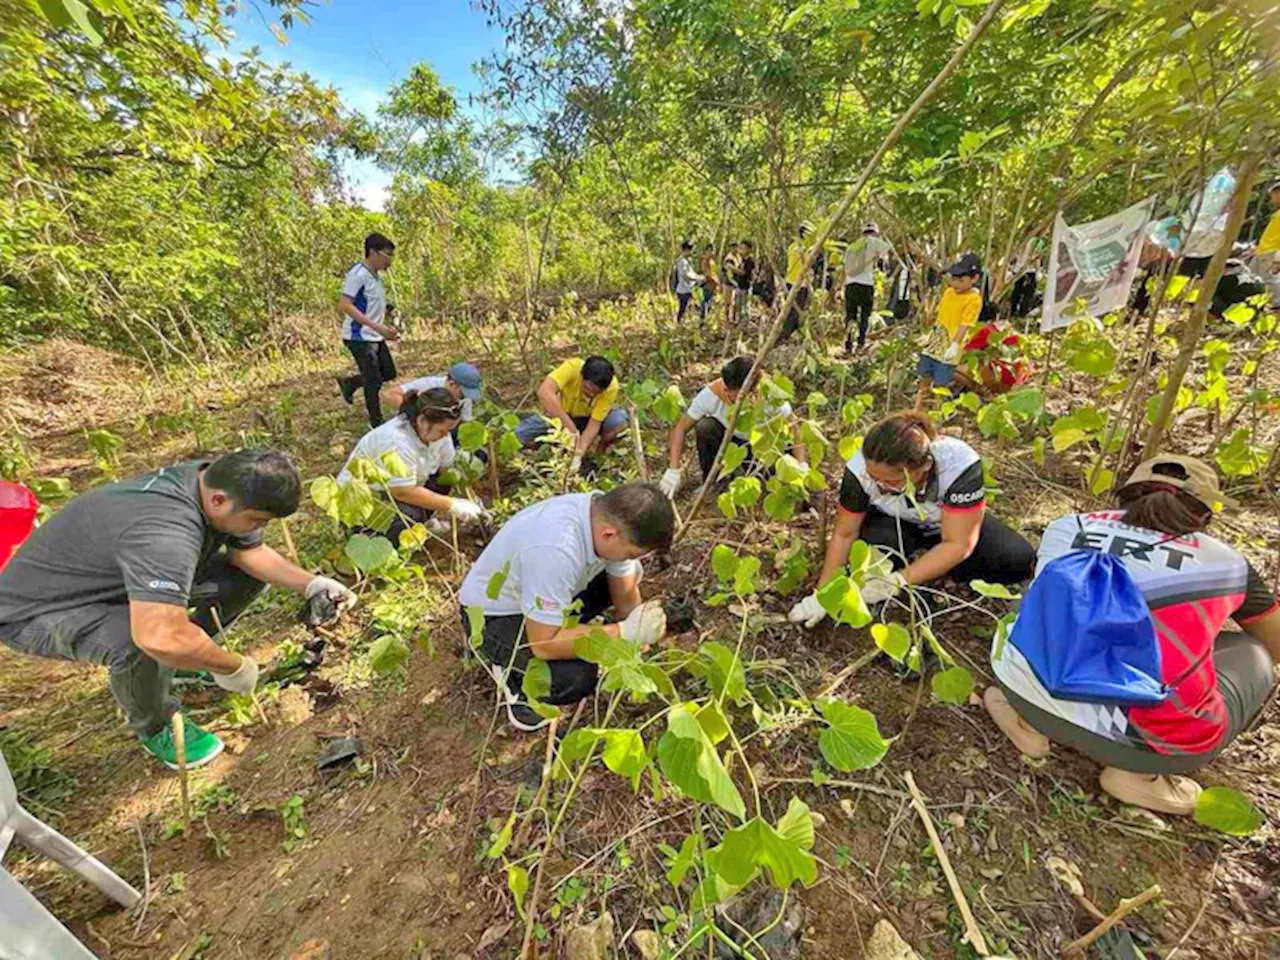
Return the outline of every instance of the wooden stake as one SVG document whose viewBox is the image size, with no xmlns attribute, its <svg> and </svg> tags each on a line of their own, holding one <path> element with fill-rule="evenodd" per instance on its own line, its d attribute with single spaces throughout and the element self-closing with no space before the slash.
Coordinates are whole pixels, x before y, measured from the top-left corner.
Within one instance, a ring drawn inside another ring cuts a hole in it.
<svg viewBox="0 0 1280 960">
<path fill-rule="evenodd" d="M 286 547 L 291 559 L 296 566 L 301 566 L 297 549 L 293 540 L 288 522 L 285 518 L 281 518 L 280 521 L 282 532 Z"/>
<path fill-rule="evenodd" d="M 912 803 L 923 823 L 947 880 L 966 928 L 966 939 L 980 956 L 989 956 L 990 952 L 979 928 L 930 815 L 924 802 L 924 798 L 916 784 L 912 774 L 910 770 L 903 776 L 911 795 Z"/>
<path fill-rule="evenodd" d="M 639 419 L 635 405 L 631 403 L 629 407 L 630 424 L 640 478 L 645 481 L 649 481 L 649 473 L 643 450 Z"/>
<path fill-rule="evenodd" d="M 495 498 L 501 497 L 501 488 L 497 462 L 496 447 L 492 434 L 488 442 L 489 468 L 490 479 L 493 490 L 493 494 Z"/>
<path fill-rule="evenodd" d="M 218 632 L 219 645 L 225 646 L 225 631 L 219 615 L 216 606 L 211 606 L 210 611 L 216 628 Z M 250 690 L 249 695 L 259 717 L 264 725 L 268 725 L 268 720 L 257 696 L 255 691 Z"/>
<path fill-rule="evenodd" d="M 185 730 L 183 717 L 180 712 L 176 712 L 171 716 L 172 732 L 178 766 L 184 831 L 189 831 L 191 820 L 185 740 Z"/>
<path fill-rule="evenodd" d="M 1116 909 L 1090 932 L 1066 945 L 1063 951 L 1063 956 L 1068 957 L 1074 954 L 1083 954 L 1086 949 L 1108 931 L 1119 923 L 1124 917 L 1140 908 L 1162 892 L 1161 888 L 1157 883 L 1133 898 L 1122 899 Z"/>
</svg>

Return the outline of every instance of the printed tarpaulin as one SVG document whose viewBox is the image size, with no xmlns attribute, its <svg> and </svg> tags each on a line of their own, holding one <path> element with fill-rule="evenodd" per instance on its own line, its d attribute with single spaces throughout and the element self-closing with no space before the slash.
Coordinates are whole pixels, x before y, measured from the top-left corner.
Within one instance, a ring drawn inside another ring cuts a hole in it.
<svg viewBox="0 0 1280 960">
<path fill-rule="evenodd" d="M 1121 308 L 1126 304 L 1138 266 L 1147 224 L 1155 203 L 1154 196 L 1108 217 L 1071 227 L 1059 214 L 1055 222 L 1041 324 L 1042 332 L 1063 327 L 1085 317 L 1097 317 Z"/>
</svg>

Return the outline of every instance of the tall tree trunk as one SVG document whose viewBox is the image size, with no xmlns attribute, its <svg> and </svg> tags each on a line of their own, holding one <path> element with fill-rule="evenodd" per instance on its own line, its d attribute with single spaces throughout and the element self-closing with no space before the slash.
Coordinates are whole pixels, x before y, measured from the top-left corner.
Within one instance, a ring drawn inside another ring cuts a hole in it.
<svg viewBox="0 0 1280 960">
<path fill-rule="evenodd" d="M 902 115 L 866 164 L 862 172 L 831 215 L 818 230 L 810 248 L 806 252 L 800 272 L 802 276 L 810 269 L 819 252 L 837 224 L 841 223 L 866 184 L 879 167 L 885 155 L 898 141 L 911 122 L 956 70 L 998 14 L 1006 0 L 992 0 L 965 40 L 935 77 Z M 743 400 L 742 396 L 734 406 L 721 445 L 695 500 L 677 534 L 677 541 L 688 531 L 700 507 L 714 483 L 726 450 L 732 441 Z M 759 384 L 760 375 L 768 356 L 779 336 L 786 317 L 803 286 L 797 283 L 787 294 L 757 355 L 743 394 L 747 394 Z"/>
<path fill-rule="evenodd" d="M 1236 189 L 1230 204 L 1227 224 L 1219 247 L 1211 259 L 1200 284 L 1200 293 L 1183 333 L 1180 350 L 1169 372 L 1168 381 L 1144 445 L 1143 457 L 1148 459 L 1158 453 L 1163 436 L 1168 426 L 1178 393 L 1205 329 L 1210 304 L 1228 258 L 1242 226 L 1247 212 L 1250 195 L 1263 155 L 1263 150 L 1254 144 L 1242 164 Z"/>
</svg>

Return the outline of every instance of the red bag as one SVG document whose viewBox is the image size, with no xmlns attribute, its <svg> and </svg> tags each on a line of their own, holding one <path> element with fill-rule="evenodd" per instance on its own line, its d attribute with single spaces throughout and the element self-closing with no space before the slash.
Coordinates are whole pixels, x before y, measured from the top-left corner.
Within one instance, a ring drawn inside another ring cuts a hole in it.
<svg viewBox="0 0 1280 960">
<path fill-rule="evenodd" d="M 27 538 L 34 528 L 37 514 L 40 505 L 33 493 L 23 484 L 0 480 L 0 570 L 2 570 L 14 552 Z"/>
</svg>

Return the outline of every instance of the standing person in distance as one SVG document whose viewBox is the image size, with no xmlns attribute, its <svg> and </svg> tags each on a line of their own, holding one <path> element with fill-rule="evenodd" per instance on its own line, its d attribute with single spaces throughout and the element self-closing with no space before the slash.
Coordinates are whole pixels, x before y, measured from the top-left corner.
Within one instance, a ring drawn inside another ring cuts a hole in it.
<svg viewBox="0 0 1280 960">
<path fill-rule="evenodd" d="M 928 335 L 918 359 L 917 369 L 920 379 L 914 408 L 923 411 L 932 388 L 950 386 L 971 328 L 978 322 L 983 306 L 983 298 L 977 287 L 982 270 L 976 255 L 968 252 L 947 269 L 945 277 L 947 285 L 939 304 L 936 324 Z"/>
<path fill-rule="evenodd" d="M 359 370 L 357 375 L 338 378 L 338 383 L 344 400 L 351 405 L 356 388 L 362 387 L 370 426 L 376 427 L 383 422 L 379 395 L 381 384 L 396 379 L 396 368 L 387 344 L 400 338 L 400 332 L 388 322 L 385 290 L 380 275 L 390 267 L 395 248 L 391 240 L 379 233 L 371 233 L 365 238 L 365 258 L 346 273 L 337 307 L 344 316 L 342 327 L 343 340 L 354 359 Z"/>
<path fill-rule="evenodd" d="M 870 317 L 874 307 L 874 274 L 877 263 L 886 255 L 894 250 L 892 245 L 880 236 L 878 224 L 871 220 L 864 225 L 861 237 L 849 246 L 844 255 L 844 283 L 846 334 L 844 349 L 846 355 L 853 355 L 853 329 L 856 322 L 858 330 L 857 350 L 861 350 L 865 345 Z"/>
<path fill-rule="evenodd" d="M 702 297 L 699 305 L 701 318 L 705 323 L 712 308 L 718 283 L 717 278 L 717 264 L 715 250 L 713 243 L 707 243 L 699 259 L 699 272 L 702 277 L 701 285 Z"/>
<path fill-rule="evenodd" d="M 678 305 L 676 321 L 681 322 L 688 308 L 692 295 L 694 284 L 703 282 L 704 277 L 693 270 L 688 258 L 693 252 L 693 243 L 687 240 L 682 242 L 680 255 L 673 267 L 672 276 L 672 290 L 677 295 Z"/>
<path fill-rule="evenodd" d="M 362 458 L 385 468 L 384 454 L 395 453 L 409 470 L 408 476 L 393 476 L 386 483 L 387 493 L 397 506 L 397 515 L 384 535 L 398 545 L 401 533 L 414 523 L 427 523 L 437 533 L 442 532 L 440 525 L 433 522 L 438 511 L 465 523 L 480 518 L 484 513 L 482 505 L 470 499 L 450 496 L 448 488 L 440 483 L 439 475 L 453 464 L 457 454 L 451 435 L 461 417 L 462 403 L 441 386 L 419 393 L 411 389 L 404 394 L 398 414 L 390 420 L 368 431 L 357 444 L 337 478 L 340 485 L 351 481 L 353 462 Z"/>
<path fill-rule="evenodd" d="M 832 580 L 847 563 L 853 543 L 859 539 L 884 549 L 889 555 L 895 572 L 864 584 L 861 595 L 868 606 L 891 599 L 909 585 L 926 583 L 948 576 L 963 583 L 976 579 L 1008 585 L 1030 578 L 1036 555 L 1029 542 L 986 509 L 982 458 L 961 439 L 938 435 L 925 414 L 911 410 L 888 416 L 870 428 L 862 447 L 846 464 L 839 495 L 839 509 L 818 582 L 819 588 Z M 815 591 L 791 608 L 790 620 L 811 629 L 826 616 Z"/>
<path fill-rule="evenodd" d="M 291 461 L 281 452 L 245 450 L 208 460 L 182 463 L 92 490 L 73 499 L 30 535 L 0 572 L 0 642 L 23 654 L 92 663 L 108 668 L 110 691 L 144 750 L 174 770 L 179 768 L 169 720 L 182 706 L 170 693 L 175 669 L 208 670 L 219 687 L 238 694 L 251 694 L 260 670 L 252 658 L 220 647 L 218 624 L 229 625 L 270 584 L 311 598 L 325 593 L 341 608 L 355 603 L 357 597 L 340 582 L 302 570 L 264 543 L 262 530 L 270 520 L 294 514 L 301 498 L 301 480 Z M 186 766 L 209 764 L 224 748 L 221 739 L 186 719 Z"/>
<path fill-rule="evenodd" d="M 741 264 L 741 260 L 737 245 L 730 244 L 721 262 L 720 275 L 724 292 L 724 326 L 726 330 L 730 330 L 736 308 L 737 284 L 737 273 Z"/>
<path fill-rule="evenodd" d="M 756 263 L 752 241 L 744 239 L 739 245 L 739 264 L 735 277 L 735 286 L 737 287 L 736 306 L 739 324 L 745 324 L 749 315 L 749 301 L 756 276 Z"/>
<path fill-rule="evenodd" d="M 811 221 L 804 221 L 797 229 L 796 237 L 787 248 L 786 255 L 785 289 L 789 292 L 793 287 L 800 286 L 792 306 L 787 314 L 777 342 L 781 343 L 787 341 L 800 326 L 803 312 L 807 309 L 811 298 L 812 271 L 803 271 L 807 246 L 806 239 L 813 230 Z"/>
</svg>

